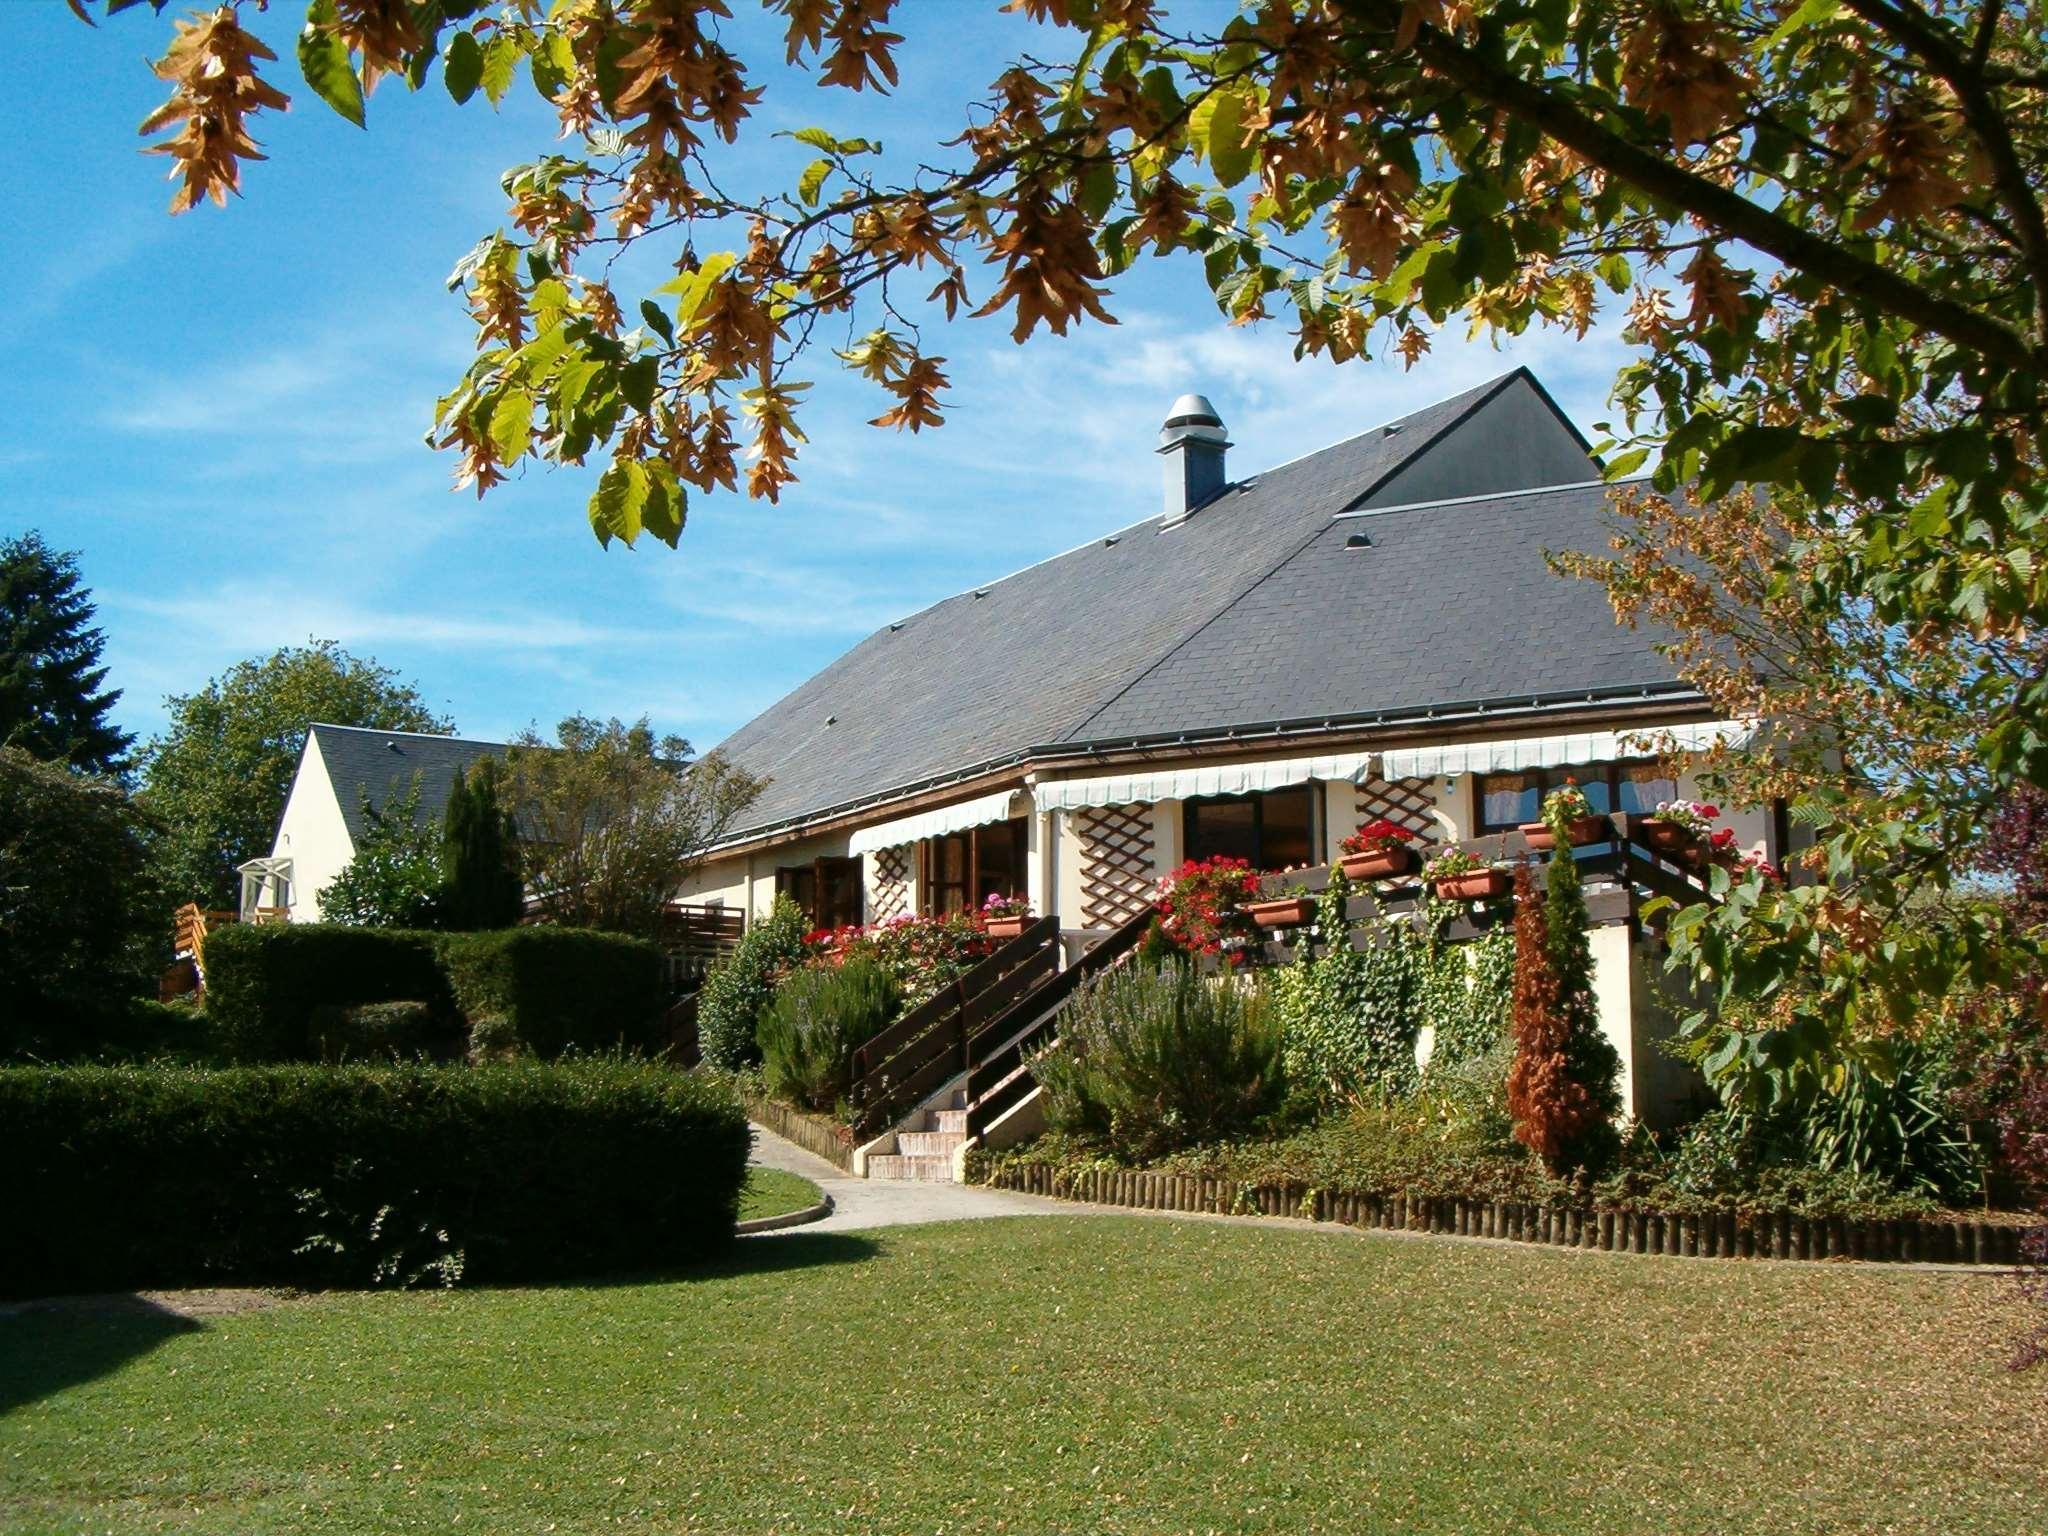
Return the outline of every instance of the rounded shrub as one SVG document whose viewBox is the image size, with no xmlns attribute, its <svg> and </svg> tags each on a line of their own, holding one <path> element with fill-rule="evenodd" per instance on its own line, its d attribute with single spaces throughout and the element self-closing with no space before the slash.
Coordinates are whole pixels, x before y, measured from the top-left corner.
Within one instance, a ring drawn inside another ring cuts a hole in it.
<svg viewBox="0 0 2048 1536">
<path fill-rule="evenodd" d="M 1241 979 L 1203 977 L 1192 966 L 1173 964 L 1157 968 L 1127 963 L 1087 983 L 1060 1015 L 1058 1042 L 1034 1062 L 1034 1075 L 1043 1087 L 1048 1122 L 1058 1131 L 1104 1139 L 1121 1155 L 1142 1159 L 1243 1132 L 1277 1111 L 1285 1095 L 1280 1032 L 1262 984 Z"/>
<path fill-rule="evenodd" d="M 850 1089 L 854 1052 L 888 1025 L 897 1013 L 902 991 L 889 972 L 871 959 L 855 958 L 838 965 L 811 965 L 794 970 L 780 983 L 758 1026 L 764 1076 L 770 1094 L 807 1109 L 831 1109 L 845 1099 Z"/>
<path fill-rule="evenodd" d="M 701 1056 L 706 1065 L 726 1071 L 739 1071 L 762 1060 L 756 1036 L 757 1024 L 774 993 L 776 981 L 804 959 L 807 926 L 804 914 L 788 896 L 778 896 L 769 914 L 751 922 L 731 953 L 712 964 L 699 995 L 698 1027 Z"/>
</svg>

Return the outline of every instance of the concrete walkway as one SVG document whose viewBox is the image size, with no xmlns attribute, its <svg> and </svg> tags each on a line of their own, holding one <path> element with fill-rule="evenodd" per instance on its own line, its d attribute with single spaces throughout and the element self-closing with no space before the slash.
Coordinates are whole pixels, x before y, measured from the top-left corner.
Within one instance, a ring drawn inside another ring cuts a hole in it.
<svg viewBox="0 0 2048 1536">
<path fill-rule="evenodd" d="M 765 1239 L 788 1233 L 851 1231 L 890 1226 L 1054 1212 L 1073 1214 L 1079 1208 L 1071 1203 L 1046 1197 L 953 1184 L 859 1179 L 755 1122 L 752 1164 L 792 1172 L 817 1184 L 835 1202 L 833 1212 L 821 1221 L 754 1236 Z"/>
</svg>

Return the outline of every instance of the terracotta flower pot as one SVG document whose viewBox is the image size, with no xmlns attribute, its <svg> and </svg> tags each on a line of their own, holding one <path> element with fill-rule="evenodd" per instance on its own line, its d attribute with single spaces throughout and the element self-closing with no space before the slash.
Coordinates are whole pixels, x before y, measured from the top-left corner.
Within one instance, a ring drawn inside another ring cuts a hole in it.
<svg viewBox="0 0 2048 1536">
<path fill-rule="evenodd" d="M 1355 881 L 1366 881 L 1391 878 L 1406 874 L 1414 867 L 1415 851 L 1405 844 L 1396 843 L 1373 851 L 1342 856 L 1338 866 L 1346 878 Z"/>
<path fill-rule="evenodd" d="M 1486 868 L 1458 875 L 1439 878 L 1433 882 L 1435 892 L 1441 899 L 1463 901 L 1479 901 L 1495 899 L 1507 894 L 1511 888 L 1511 880 L 1507 872 L 1498 869 Z"/>
<path fill-rule="evenodd" d="M 1021 936 L 1025 928 L 1032 920 L 1027 913 L 1005 916 L 991 917 L 986 920 L 986 932 L 991 939 L 1003 941 L 1012 940 Z"/>
<path fill-rule="evenodd" d="M 1305 897 L 1291 897 L 1251 903 L 1244 909 L 1259 926 L 1267 928 L 1287 928 L 1303 925 L 1312 918 L 1314 907 L 1313 899 Z"/>
<path fill-rule="evenodd" d="M 1704 861 L 1704 855 L 1698 835 L 1685 826 L 1650 816 L 1639 824 L 1642 840 L 1654 850 L 1675 861 L 1696 867 Z"/>
<path fill-rule="evenodd" d="M 1610 839 L 1613 834 L 1612 825 L 1607 815 L 1602 814 L 1575 818 L 1568 823 L 1568 843 L 1574 847 L 1585 846 Z M 1518 829 L 1532 850 L 1542 852 L 1551 851 L 1555 842 L 1547 823 L 1538 821 L 1519 825 Z"/>
</svg>

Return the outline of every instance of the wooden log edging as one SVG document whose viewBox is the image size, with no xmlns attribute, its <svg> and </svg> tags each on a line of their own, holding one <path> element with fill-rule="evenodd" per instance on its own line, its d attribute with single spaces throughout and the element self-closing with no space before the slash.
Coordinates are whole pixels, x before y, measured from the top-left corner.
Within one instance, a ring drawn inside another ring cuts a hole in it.
<svg viewBox="0 0 2048 1536">
<path fill-rule="evenodd" d="M 838 1122 L 822 1116 L 812 1115 L 768 1098 L 742 1095 L 743 1104 L 750 1119 L 766 1126 L 778 1135 L 850 1172 L 854 1150 L 849 1131 Z"/>
<path fill-rule="evenodd" d="M 1847 1218 L 1798 1216 L 1787 1212 L 1684 1212 L 1558 1206 L 1407 1193 L 1376 1195 L 1343 1193 L 1296 1183 L 1256 1184 L 1205 1176 L 1110 1168 L 1065 1170 L 1039 1163 L 996 1168 L 987 1181 L 990 1187 L 1086 1203 L 1194 1213 L 1287 1216 L 1362 1228 L 1490 1238 L 1539 1245 L 1684 1257 L 1759 1258 L 2011 1266 L 2019 1263 L 2022 1240 L 2036 1223 L 1968 1217 Z"/>
</svg>

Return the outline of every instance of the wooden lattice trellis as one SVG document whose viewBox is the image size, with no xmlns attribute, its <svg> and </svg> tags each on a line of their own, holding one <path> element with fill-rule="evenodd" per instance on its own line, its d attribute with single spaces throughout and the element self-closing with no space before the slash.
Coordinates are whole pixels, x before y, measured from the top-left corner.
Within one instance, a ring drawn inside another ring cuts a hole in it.
<svg viewBox="0 0 2048 1536">
<path fill-rule="evenodd" d="M 877 922 L 900 915 L 910 909 L 910 866 L 907 849 L 909 845 L 879 849 L 874 859 L 875 879 L 870 889 L 868 922 Z"/>
<path fill-rule="evenodd" d="M 1359 826 L 1382 817 L 1413 832 L 1419 841 L 1432 842 L 1442 838 L 1442 825 L 1434 813 L 1436 803 L 1430 779 L 1413 778 L 1394 781 L 1371 779 L 1357 785 L 1355 805 Z"/>
<path fill-rule="evenodd" d="M 1134 805 L 1088 809 L 1076 817 L 1075 830 L 1079 840 L 1082 889 L 1082 922 L 1089 927 L 1119 926 L 1150 906 L 1154 887 L 1152 806 Z"/>
</svg>

